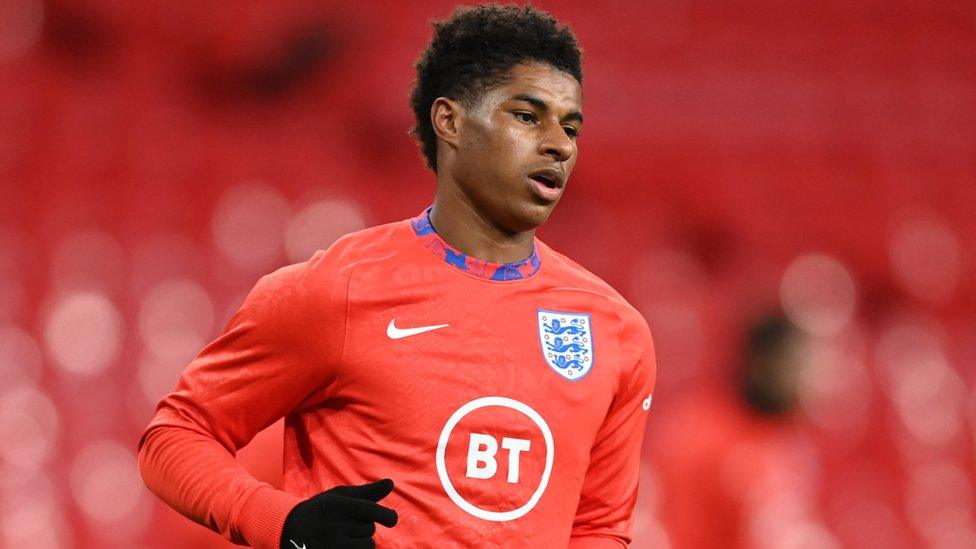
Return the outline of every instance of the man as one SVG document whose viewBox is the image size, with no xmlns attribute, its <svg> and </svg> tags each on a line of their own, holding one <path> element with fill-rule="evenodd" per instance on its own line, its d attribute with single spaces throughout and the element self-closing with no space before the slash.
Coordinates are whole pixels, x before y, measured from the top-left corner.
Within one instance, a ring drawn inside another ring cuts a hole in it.
<svg viewBox="0 0 976 549">
<path fill-rule="evenodd" d="M 830 534 L 814 526 L 823 522 L 816 514 L 819 504 L 816 492 L 817 457 L 796 421 L 803 373 L 809 366 L 809 351 L 807 337 L 779 312 L 752 320 L 742 339 L 741 357 L 733 383 L 721 390 L 697 388 L 671 403 L 668 416 L 660 419 L 655 431 L 660 495 L 669 502 L 662 509 L 661 517 L 673 548 L 721 547 L 726 548 L 759 548 L 783 545 L 782 532 L 787 531 L 800 538 L 816 534 L 818 540 L 831 539 Z"/>
<path fill-rule="evenodd" d="M 646 322 L 613 289 L 533 236 L 560 198 L 577 158 L 577 137 L 581 124 L 581 54 L 573 34 L 549 15 L 531 7 L 481 6 L 457 10 L 449 20 L 436 23 L 434 37 L 418 63 L 413 96 L 417 137 L 439 184 L 433 206 L 416 217 L 348 235 L 309 259 L 261 278 L 223 333 L 192 361 L 172 393 L 163 399 L 140 444 L 140 467 L 147 486 L 179 512 L 237 542 L 265 548 L 386 547 L 618 547 L 628 545 L 636 492 L 641 441 L 655 378 L 654 352 Z M 283 492 L 257 481 L 237 466 L 231 454 L 279 417 L 286 417 Z"/>
</svg>

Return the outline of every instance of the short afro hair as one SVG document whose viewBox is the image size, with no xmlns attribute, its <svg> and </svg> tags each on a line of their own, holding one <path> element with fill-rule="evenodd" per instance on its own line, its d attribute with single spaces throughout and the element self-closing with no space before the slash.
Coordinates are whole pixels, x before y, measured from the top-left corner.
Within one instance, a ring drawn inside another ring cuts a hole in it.
<svg viewBox="0 0 976 549">
<path fill-rule="evenodd" d="M 448 20 L 431 22 L 434 29 L 433 37 L 415 65 L 417 73 L 411 96 L 411 104 L 416 122 L 410 133 L 418 139 L 428 166 L 436 172 L 437 141 L 430 119 L 430 108 L 437 97 L 449 97 L 471 107 L 485 91 L 505 83 L 512 67 L 523 62 L 540 62 L 570 74 L 582 85 L 582 51 L 569 26 L 559 24 L 551 15 L 530 5 L 524 6 L 487 4 L 474 7 L 458 7 Z"/>
</svg>

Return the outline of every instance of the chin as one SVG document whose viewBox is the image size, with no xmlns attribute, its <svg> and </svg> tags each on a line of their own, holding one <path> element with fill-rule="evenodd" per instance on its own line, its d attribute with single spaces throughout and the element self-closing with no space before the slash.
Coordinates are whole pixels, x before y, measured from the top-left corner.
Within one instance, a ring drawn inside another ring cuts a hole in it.
<svg viewBox="0 0 976 549">
<path fill-rule="evenodd" d="M 516 212 L 513 212 L 513 226 L 510 228 L 515 232 L 524 232 L 536 229 L 545 223 L 552 212 L 554 208 L 555 204 L 539 204 L 534 202 L 530 202 Z"/>
</svg>

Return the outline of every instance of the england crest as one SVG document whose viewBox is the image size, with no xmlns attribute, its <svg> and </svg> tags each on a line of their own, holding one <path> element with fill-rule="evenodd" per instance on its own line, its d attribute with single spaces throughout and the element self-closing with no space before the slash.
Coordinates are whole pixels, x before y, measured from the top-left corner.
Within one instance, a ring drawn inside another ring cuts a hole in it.
<svg viewBox="0 0 976 549">
<path fill-rule="evenodd" d="M 585 313 L 573 313 L 538 309 L 538 329 L 543 356 L 547 364 L 557 373 L 568 380 L 575 381 L 587 375 L 592 368 L 594 363 L 593 340 L 590 315 Z"/>
</svg>

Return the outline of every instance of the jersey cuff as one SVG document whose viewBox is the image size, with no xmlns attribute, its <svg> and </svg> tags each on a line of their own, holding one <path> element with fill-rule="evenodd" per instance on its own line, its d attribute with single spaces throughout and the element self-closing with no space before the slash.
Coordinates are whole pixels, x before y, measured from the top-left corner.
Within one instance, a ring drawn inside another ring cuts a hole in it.
<svg viewBox="0 0 976 549">
<path fill-rule="evenodd" d="M 247 542 L 253 547 L 261 549 L 279 549 L 281 533 L 287 516 L 293 508 L 304 500 L 268 486 L 261 486 L 253 492 L 244 504 L 237 518 L 238 530 Z"/>
</svg>

